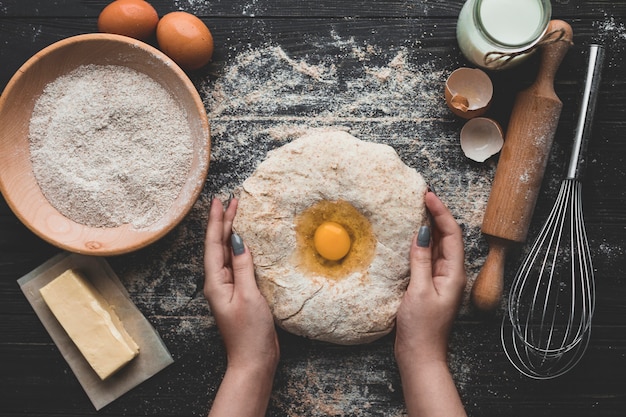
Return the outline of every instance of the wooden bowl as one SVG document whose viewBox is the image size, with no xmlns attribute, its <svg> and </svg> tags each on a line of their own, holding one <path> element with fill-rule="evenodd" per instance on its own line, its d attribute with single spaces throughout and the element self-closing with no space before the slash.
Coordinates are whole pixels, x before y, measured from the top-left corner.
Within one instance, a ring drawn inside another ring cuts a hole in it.
<svg viewBox="0 0 626 417">
<path fill-rule="evenodd" d="M 8 204 L 19 219 L 33 232 L 50 243 L 68 251 L 92 255 L 115 255 L 125 253 L 144 247 L 162 237 L 179 223 L 192 207 L 202 189 L 209 165 L 210 143 L 209 125 L 202 101 L 195 87 L 183 71 L 162 52 L 140 41 L 123 36 L 107 34 L 87 34 L 64 39 L 42 50 L 27 61 L 10 80 L 0 98 L 0 190 Z M 137 228 L 128 224 L 110 228 L 91 227 L 77 223 L 64 216 L 52 206 L 44 196 L 33 173 L 29 147 L 29 125 L 35 102 L 47 84 L 82 65 L 86 64 L 107 65 L 123 65 L 148 75 L 171 93 L 184 109 L 193 137 L 193 160 L 189 175 L 179 195 L 166 214 L 154 224 L 144 228 Z"/>
</svg>

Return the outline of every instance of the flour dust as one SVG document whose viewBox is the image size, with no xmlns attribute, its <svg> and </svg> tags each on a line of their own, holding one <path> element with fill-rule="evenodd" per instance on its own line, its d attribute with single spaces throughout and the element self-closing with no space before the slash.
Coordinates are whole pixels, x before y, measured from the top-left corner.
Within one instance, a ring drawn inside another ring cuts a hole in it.
<svg viewBox="0 0 626 417">
<path fill-rule="evenodd" d="M 443 99 L 443 85 L 449 70 L 437 66 L 435 61 L 413 62 L 407 49 L 382 50 L 372 45 L 360 46 L 348 41 L 338 41 L 333 52 L 315 57 L 293 57 L 280 47 L 272 45 L 246 51 L 235 57 L 218 80 L 203 85 L 202 90 L 211 123 L 213 140 L 212 163 L 220 168 L 218 175 L 209 175 L 210 188 L 225 196 L 243 182 L 270 150 L 312 130 L 344 130 L 363 140 L 384 143 L 394 147 L 404 162 L 419 171 L 449 207 L 463 228 L 467 252 L 467 269 L 471 281 L 484 261 L 485 247 L 479 231 L 496 163 L 477 164 L 464 157 L 458 142 L 460 123 L 448 110 Z"/>
</svg>

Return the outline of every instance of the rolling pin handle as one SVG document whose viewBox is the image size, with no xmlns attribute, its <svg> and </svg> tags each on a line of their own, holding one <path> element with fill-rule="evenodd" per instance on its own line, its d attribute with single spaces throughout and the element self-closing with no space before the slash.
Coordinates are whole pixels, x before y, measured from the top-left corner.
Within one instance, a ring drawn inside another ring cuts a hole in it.
<svg viewBox="0 0 626 417">
<path fill-rule="evenodd" d="M 485 262 L 473 285 L 471 296 L 474 306 L 478 309 L 484 312 L 490 312 L 495 310 L 501 304 L 504 282 L 504 272 L 506 253 L 510 242 L 507 240 L 489 236 L 489 251 Z"/>
<path fill-rule="evenodd" d="M 573 43 L 573 32 L 571 27 L 567 22 L 560 20 L 551 20 L 547 29 L 547 33 L 560 33 L 559 37 L 546 43 L 541 49 L 541 63 L 534 87 L 540 92 L 557 97 L 554 92 L 554 83 L 556 74 L 563 59 Z"/>
</svg>

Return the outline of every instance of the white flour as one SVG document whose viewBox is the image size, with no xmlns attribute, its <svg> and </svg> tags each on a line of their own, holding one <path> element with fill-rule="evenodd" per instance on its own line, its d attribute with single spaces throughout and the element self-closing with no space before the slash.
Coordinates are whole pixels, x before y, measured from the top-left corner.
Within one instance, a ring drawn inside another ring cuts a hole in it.
<svg viewBox="0 0 626 417">
<path fill-rule="evenodd" d="M 190 129 L 182 109 L 166 90 L 146 75 L 125 67 L 89 65 L 81 67 L 49 84 L 36 103 L 30 123 L 30 147 L 34 173 L 43 193 L 52 205 L 67 217 L 79 223 L 94 227 L 109 227 L 129 223 L 138 228 L 152 224 L 164 215 L 178 195 L 190 169 L 193 147 Z"/>
</svg>

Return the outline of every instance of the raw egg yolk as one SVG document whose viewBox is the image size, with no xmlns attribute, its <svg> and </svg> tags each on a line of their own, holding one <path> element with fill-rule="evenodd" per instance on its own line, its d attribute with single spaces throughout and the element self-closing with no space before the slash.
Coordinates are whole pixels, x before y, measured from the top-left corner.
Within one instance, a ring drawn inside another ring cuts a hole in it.
<svg viewBox="0 0 626 417">
<path fill-rule="evenodd" d="M 325 222 L 318 226 L 314 234 L 314 246 L 318 253 L 324 258 L 331 261 L 337 261 L 345 257 L 350 250 L 351 242 L 349 235 L 343 226 L 335 222 Z"/>
</svg>

